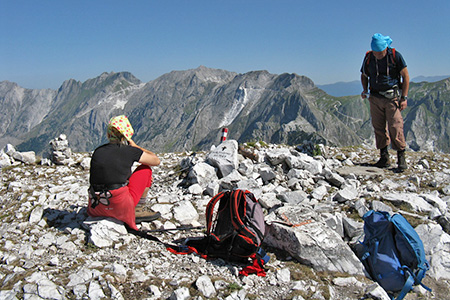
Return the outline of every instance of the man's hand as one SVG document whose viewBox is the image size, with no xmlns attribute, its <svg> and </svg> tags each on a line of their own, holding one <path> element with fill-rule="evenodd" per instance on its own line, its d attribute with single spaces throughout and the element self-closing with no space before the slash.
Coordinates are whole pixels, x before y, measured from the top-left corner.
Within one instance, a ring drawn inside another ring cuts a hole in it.
<svg viewBox="0 0 450 300">
<path fill-rule="evenodd" d="M 361 94 L 361 98 L 364 99 L 368 99 L 369 98 L 369 94 L 368 91 L 363 91 Z"/>
<path fill-rule="evenodd" d="M 407 106 L 407 100 L 405 99 L 401 99 L 399 103 L 399 107 L 400 111 L 403 111 Z"/>
</svg>

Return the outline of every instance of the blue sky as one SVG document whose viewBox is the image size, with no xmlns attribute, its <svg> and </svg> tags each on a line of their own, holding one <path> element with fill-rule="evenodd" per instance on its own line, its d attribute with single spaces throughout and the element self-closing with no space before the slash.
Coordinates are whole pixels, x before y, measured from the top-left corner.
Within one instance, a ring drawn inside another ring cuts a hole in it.
<svg viewBox="0 0 450 300">
<path fill-rule="evenodd" d="M 201 65 L 241 73 L 257 70 L 267 70 L 273 74 L 292 73 L 308 76 L 317 84 L 324 84 L 359 80 L 359 70 L 364 54 L 370 47 L 371 36 L 377 32 L 391 36 L 395 48 L 402 53 L 407 63 L 411 77 L 442 75 L 450 74 L 450 40 L 448 31 L 450 27 L 450 0 L 368 1 L 234 0 L 134 0 L 128 1 L 102 0 L 96 1 L 0 0 L 0 81 L 6 80 L 18 83 L 21 87 L 37 89 L 48 88 L 57 89 L 67 78 L 82 81 L 99 76 L 103 72 L 129 71 L 143 82 L 147 82 L 173 70 L 183 70 L 196 68 Z"/>
</svg>

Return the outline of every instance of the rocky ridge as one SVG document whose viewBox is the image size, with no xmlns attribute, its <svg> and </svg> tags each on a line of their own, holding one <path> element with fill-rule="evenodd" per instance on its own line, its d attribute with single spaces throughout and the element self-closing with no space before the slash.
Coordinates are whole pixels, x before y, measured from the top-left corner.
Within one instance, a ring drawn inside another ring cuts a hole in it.
<svg viewBox="0 0 450 300">
<path fill-rule="evenodd" d="M 351 249 L 362 234 L 361 215 L 370 208 L 402 213 L 416 229 L 424 243 L 431 266 L 424 283 L 433 288 L 432 294 L 418 287 L 406 299 L 449 299 L 448 290 L 450 279 L 450 215 L 448 209 L 450 194 L 450 156 L 442 153 L 408 152 L 407 160 L 410 168 L 399 175 L 392 170 L 381 170 L 363 166 L 364 162 L 371 162 L 376 155 L 376 151 L 360 147 L 342 148 L 308 145 L 293 147 L 255 143 L 240 149 L 235 141 L 230 140 L 207 152 L 171 153 L 160 154 L 162 164 L 154 169 L 155 180 L 145 207 L 162 213 L 161 220 L 139 225 L 142 230 L 161 230 L 151 234 L 170 244 L 183 238 L 204 235 L 201 230 L 169 231 L 175 227 L 204 225 L 204 209 L 212 195 L 222 189 L 235 188 L 248 189 L 257 196 L 265 210 L 268 232 L 264 246 L 271 258 L 266 266 L 267 276 L 238 277 L 238 271 L 243 266 L 220 260 L 205 260 L 195 255 L 176 255 L 168 252 L 162 244 L 127 233 L 123 224 L 110 219 L 88 219 L 86 211 L 90 153 L 71 152 L 65 136 L 60 136 L 51 142 L 51 154 L 34 163 L 32 153 L 18 152 L 10 145 L 0 151 L 2 182 L 0 196 L 2 223 L 0 227 L 0 299 L 7 299 L 230 299 L 389 299 L 383 290 L 364 275 L 363 267 Z M 284 223 L 300 224 L 296 227 L 287 227 Z"/>
</svg>

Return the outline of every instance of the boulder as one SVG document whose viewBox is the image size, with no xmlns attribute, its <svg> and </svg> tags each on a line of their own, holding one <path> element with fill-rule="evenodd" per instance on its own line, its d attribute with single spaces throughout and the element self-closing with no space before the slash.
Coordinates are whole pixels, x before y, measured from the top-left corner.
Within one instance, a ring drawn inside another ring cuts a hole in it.
<svg viewBox="0 0 450 300">
<path fill-rule="evenodd" d="M 212 166 L 206 163 L 202 162 L 199 163 L 194 165 L 188 174 L 188 180 L 191 185 L 197 183 L 203 188 L 207 188 L 206 187 L 209 183 L 218 179 L 215 168 Z"/>
<path fill-rule="evenodd" d="M 275 222 L 271 222 L 264 242 L 273 247 L 284 250 L 300 262 L 309 266 L 318 271 L 342 272 L 357 275 L 364 275 L 364 267 L 348 245 L 344 242 L 339 234 L 324 223 L 318 219 L 314 219 L 315 214 L 310 208 L 300 207 L 281 207 L 275 213 L 286 217 L 295 226 L 289 226 Z M 307 218 L 312 217 L 312 219 Z"/>
<path fill-rule="evenodd" d="M 4 149 L 3 148 L 0 152 L 0 167 L 10 166 L 14 161 L 18 161 L 27 164 L 35 164 L 36 160 L 36 155 L 34 151 L 30 151 L 22 152 L 17 151 L 13 145 L 9 144 L 7 144 Z"/>
<path fill-rule="evenodd" d="M 326 186 L 325 185 L 321 185 L 317 187 L 311 192 L 311 196 L 313 199 L 322 200 L 328 192 L 328 190 Z"/>
<path fill-rule="evenodd" d="M 423 193 L 419 195 L 421 197 L 430 204 L 439 209 L 441 213 L 445 213 L 447 210 L 447 203 L 442 200 L 439 196 L 438 193 Z"/>
<path fill-rule="evenodd" d="M 282 202 L 287 203 L 292 205 L 296 205 L 299 204 L 306 199 L 307 199 L 307 195 L 305 192 L 301 191 L 289 191 L 287 192 L 281 193 L 277 195 L 277 198 L 281 200 Z"/>
<path fill-rule="evenodd" d="M 234 170 L 238 169 L 238 145 L 237 141 L 233 140 L 226 140 L 219 145 L 209 153 L 206 159 L 207 162 L 218 169 L 218 174 L 220 178 L 224 177 L 230 174 Z"/>
<path fill-rule="evenodd" d="M 450 213 L 446 213 L 448 214 L 441 216 L 438 218 L 438 222 L 441 226 L 444 231 L 449 234 L 450 234 Z"/>
<path fill-rule="evenodd" d="M 286 162 L 289 167 L 292 168 L 304 170 L 310 171 L 309 172 L 314 175 L 321 174 L 323 170 L 323 166 L 321 162 L 308 155 L 303 153 L 299 153 L 298 156 L 291 155 L 286 157 Z"/>
<path fill-rule="evenodd" d="M 12 163 L 10 158 L 2 149 L 0 152 L 0 168 L 6 167 L 11 165 Z"/>
<path fill-rule="evenodd" d="M 259 169 L 259 173 L 264 183 L 266 184 L 275 179 L 276 177 L 276 173 L 268 166 L 266 166 Z"/>
<path fill-rule="evenodd" d="M 241 175 L 249 177 L 253 173 L 253 169 L 254 165 L 251 160 L 247 159 L 246 159 L 239 163 L 238 170 Z"/>
<path fill-rule="evenodd" d="M 437 279 L 450 279 L 450 235 L 444 232 L 440 225 L 429 223 L 418 225 L 415 229 L 422 240 L 427 258 L 430 264 L 430 268 L 427 274 Z"/>
<path fill-rule="evenodd" d="M 236 188 L 239 189 L 244 190 L 248 190 L 252 192 L 255 196 L 257 199 L 261 197 L 262 193 L 262 189 L 261 189 L 260 185 L 257 180 L 253 179 L 247 179 L 237 182 Z"/>
<path fill-rule="evenodd" d="M 224 177 L 219 180 L 220 188 L 219 190 L 231 190 L 237 188 L 237 184 L 243 180 L 245 180 L 246 179 L 242 176 L 240 174 L 237 170 L 233 170 L 232 172 L 225 177 Z"/>
<path fill-rule="evenodd" d="M 275 166 L 284 162 L 286 158 L 286 157 L 291 156 L 290 150 L 286 148 L 282 148 L 280 149 L 272 149 L 266 152 L 266 158 L 270 163 L 273 166 Z"/>
<path fill-rule="evenodd" d="M 11 144 L 7 144 L 4 149 L 4 152 L 9 156 L 13 156 L 13 155 L 16 151 L 15 147 Z"/>
<path fill-rule="evenodd" d="M 358 213 L 358 214 L 361 218 L 363 217 L 365 213 L 369 211 L 368 207 L 367 207 L 364 199 L 359 199 L 354 203 L 353 207 Z"/>
<path fill-rule="evenodd" d="M 393 210 L 392 209 L 389 205 L 383 203 L 383 202 L 376 200 L 375 200 L 371 202 L 371 208 L 376 211 L 384 211 L 392 213 Z"/>
<path fill-rule="evenodd" d="M 339 187 L 339 188 L 344 184 L 345 180 L 344 178 L 337 173 L 332 171 L 329 169 L 325 168 L 324 170 L 324 174 L 325 178 L 328 182 L 334 186 Z"/>
<path fill-rule="evenodd" d="M 431 212 L 433 208 L 433 206 L 426 201 L 421 197 L 416 194 L 410 193 L 396 193 L 392 192 L 392 193 L 383 194 L 381 197 L 383 200 L 388 201 L 394 204 L 395 205 L 407 204 L 408 205 L 414 210 L 418 212 Z"/>
<path fill-rule="evenodd" d="M 197 279 L 195 285 L 196 283 L 197 288 L 206 298 L 210 298 L 216 295 L 216 291 L 214 286 L 210 278 L 206 275 L 202 275 Z"/>
<path fill-rule="evenodd" d="M 343 218 L 342 214 L 338 213 L 330 214 L 332 213 L 325 213 L 321 215 L 324 217 L 324 221 L 329 227 L 335 231 L 343 238 L 345 237 L 344 233 Z"/>
<path fill-rule="evenodd" d="M 13 153 L 12 157 L 17 161 L 24 162 L 22 163 L 29 164 L 34 164 L 36 161 L 36 156 L 34 151 L 29 151 L 25 152 L 17 152 Z"/>
<path fill-rule="evenodd" d="M 274 207 L 281 206 L 282 204 L 282 202 L 277 198 L 277 194 L 275 193 L 265 193 L 260 196 L 259 201 L 262 206 L 263 207 L 269 210 L 273 208 Z"/>
<path fill-rule="evenodd" d="M 353 200 L 358 196 L 358 192 L 356 189 L 347 186 L 343 189 L 338 191 L 334 197 L 332 199 L 340 203 L 344 203 L 344 202 Z"/>
<path fill-rule="evenodd" d="M 347 217 L 343 217 L 343 221 L 344 231 L 347 237 L 351 239 L 355 238 L 356 237 L 360 237 L 363 233 L 364 222 L 359 222 L 353 219 Z"/>
<path fill-rule="evenodd" d="M 108 218 L 96 217 L 97 218 L 88 217 L 83 224 L 86 227 L 90 229 L 89 242 L 100 248 L 107 247 L 111 247 L 115 241 L 117 242 L 126 237 L 128 233 L 123 222 L 117 220 L 112 218 Z"/>
<path fill-rule="evenodd" d="M 215 195 L 219 192 L 220 186 L 220 184 L 216 181 L 211 181 L 206 187 L 204 191 L 205 194 L 211 196 L 211 197 Z"/>
<path fill-rule="evenodd" d="M 199 215 L 197 211 L 190 201 L 185 200 L 187 201 L 183 201 L 179 202 L 177 206 L 173 207 L 173 215 L 175 220 L 176 220 L 183 225 L 190 225 L 192 224 L 199 219 Z"/>
</svg>

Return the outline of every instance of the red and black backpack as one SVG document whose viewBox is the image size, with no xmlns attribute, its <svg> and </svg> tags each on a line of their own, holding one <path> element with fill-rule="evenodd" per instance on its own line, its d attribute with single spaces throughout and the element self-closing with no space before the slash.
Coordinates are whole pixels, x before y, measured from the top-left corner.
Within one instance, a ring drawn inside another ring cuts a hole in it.
<svg viewBox="0 0 450 300">
<path fill-rule="evenodd" d="M 245 276 L 256 273 L 259 276 L 266 276 L 263 266 L 271 259 L 261 247 L 262 242 L 266 231 L 263 211 L 261 205 L 252 193 L 246 190 L 238 190 L 223 191 L 214 196 L 209 202 L 206 209 L 206 220 L 207 226 L 206 235 L 202 237 L 187 238 L 182 245 L 173 245 L 165 244 L 167 249 L 171 252 L 177 254 L 189 254 L 195 252 L 205 259 L 212 258 L 221 258 L 228 261 L 248 264 L 238 274 Z"/>
<path fill-rule="evenodd" d="M 396 59 L 396 49 L 394 48 L 388 48 L 387 52 L 388 60 L 390 60 L 390 63 L 393 68 L 396 69 L 398 65 Z M 366 73 L 366 68 L 368 68 L 372 55 L 371 55 L 373 51 L 367 51 L 365 55 L 364 62 L 364 68 L 363 73 Z M 399 73 L 398 71 L 398 81 L 400 84 L 401 80 L 400 71 Z"/>
<path fill-rule="evenodd" d="M 198 252 L 203 254 L 211 258 L 222 258 L 230 261 L 247 262 L 248 258 L 252 258 L 260 249 L 261 244 L 264 238 L 265 228 L 264 216 L 261 205 L 251 192 L 237 189 L 239 190 L 226 191 L 220 192 L 211 199 L 206 208 L 206 236 L 202 239 L 188 241 L 186 245 L 196 248 Z"/>
<path fill-rule="evenodd" d="M 396 49 L 394 48 L 389 48 L 387 54 L 389 58 L 390 56 L 391 62 L 394 65 L 396 65 L 395 57 L 396 55 Z M 365 62 L 366 66 L 368 66 L 370 61 L 371 55 L 373 51 L 367 51 L 365 57 Z"/>
</svg>

